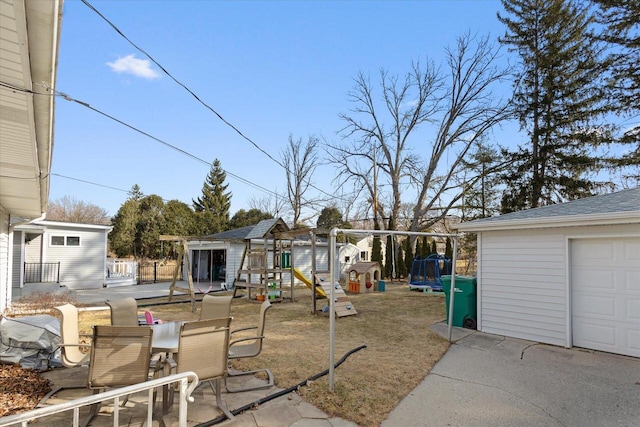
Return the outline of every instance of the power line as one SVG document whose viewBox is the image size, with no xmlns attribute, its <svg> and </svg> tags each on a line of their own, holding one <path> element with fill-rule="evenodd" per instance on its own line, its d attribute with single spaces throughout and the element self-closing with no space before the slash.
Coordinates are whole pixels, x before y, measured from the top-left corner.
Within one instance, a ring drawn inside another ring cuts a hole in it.
<svg viewBox="0 0 640 427">
<path fill-rule="evenodd" d="M 211 163 L 201 158 L 148 133 L 115 117 L 92 106 L 88 103 L 75 99 L 64 93 L 56 91 L 56 94 L 68 101 L 74 102 L 116 122 L 155 141 L 188 157 L 210 167 Z M 280 197 L 277 193 L 239 176 L 227 170 L 223 169 L 224 172 L 230 176 L 242 182 L 259 190 L 274 196 Z"/>
<path fill-rule="evenodd" d="M 191 95 L 203 106 L 214 114 L 226 125 L 235 131 L 235 132 L 274 162 L 281 167 L 288 173 L 291 174 L 289 168 L 274 157 L 241 131 L 237 127 L 227 120 L 216 110 L 197 95 L 188 87 L 176 78 L 152 56 L 145 50 L 139 46 L 128 37 L 113 23 L 86 0 L 81 0 L 84 4 L 101 18 L 117 33 L 136 49 L 152 61 L 160 70 Z M 329 197 L 336 198 L 335 194 L 331 194 L 316 186 L 310 182 L 306 182 L 309 186 Z"/>
</svg>

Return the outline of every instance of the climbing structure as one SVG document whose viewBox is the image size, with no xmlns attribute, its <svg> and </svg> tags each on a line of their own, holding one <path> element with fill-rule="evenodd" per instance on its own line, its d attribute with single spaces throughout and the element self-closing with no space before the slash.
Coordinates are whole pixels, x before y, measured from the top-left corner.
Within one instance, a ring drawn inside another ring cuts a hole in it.
<svg viewBox="0 0 640 427">
<path fill-rule="evenodd" d="M 342 288 L 339 283 L 329 280 L 330 277 L 329 272 L 318 272 L 314 275 L 314 279 L 316 286 L 320 286 L 323 290 L 328 299 L 331 292 L 331 287 L 334 286 L 334 300 L 336 317 L 340 318 L 346 316 L 357 315 L 357 312 Z"/>
</svg>

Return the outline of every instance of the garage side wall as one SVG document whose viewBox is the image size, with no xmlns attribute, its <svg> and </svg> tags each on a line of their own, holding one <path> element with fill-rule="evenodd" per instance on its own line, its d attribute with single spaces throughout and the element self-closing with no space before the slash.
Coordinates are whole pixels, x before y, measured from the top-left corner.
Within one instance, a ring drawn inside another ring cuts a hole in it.
<svg viewBox="0 0 640 427">
<path fill-rule="evenodd" d="M 567 336 L 567 325 L 570 307 L 567 297 L 570 293 L 569 251 L 568 244 L 577 239 L 602 238 L 616 239 L 616 237 L 639 236 L 640 227 L 637 223 L 627 225 L 583 226 L 501 231 L 482 231 L 479 240 L 478 292 L 479 328 L 485 332 L 564 346 L 570 341 Z"/>
<path fill-rule="evenodd" d="M 485 332 L 560 345 L 564 345 L 566 338 L 566 322 L 565 318 L 566 302 L 566 261 L 565 239 L 564 234 L 550 231 L 532 230 L 528 231 L 505 231 L 483 232 L 480 240 L 482 256 L 478 274 L 480 281 L 480 296 L 481 329 Z"/>
</svg>

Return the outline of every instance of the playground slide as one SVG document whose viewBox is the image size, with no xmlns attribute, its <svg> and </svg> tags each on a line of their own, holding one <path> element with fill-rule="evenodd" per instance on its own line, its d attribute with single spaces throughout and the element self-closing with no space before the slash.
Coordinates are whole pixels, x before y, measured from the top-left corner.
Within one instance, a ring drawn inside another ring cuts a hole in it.
<svg viewBox="0 0 640 427">
<path fill-rule="evenodd" d="M 306 277 L 301 271 L 295 268 L 293 268 L 295 277 L 304 283 L 309 289 L 313 289 L 313 285 L 311 280 Z M 324 290 L 320 287 L 316 287 L 315 291 L 318 296 L 326 297 Z"/>
</svg>

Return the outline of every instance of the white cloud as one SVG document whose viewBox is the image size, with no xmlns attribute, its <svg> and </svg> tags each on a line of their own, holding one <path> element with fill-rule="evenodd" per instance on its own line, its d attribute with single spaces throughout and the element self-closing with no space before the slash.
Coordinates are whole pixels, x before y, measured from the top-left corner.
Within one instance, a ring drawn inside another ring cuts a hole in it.
<svg viewBox="0 0 640 427">
<path fill-rule="evenodd" d="M 148 79 L 154 79 L 159 77 L 159 75 L 151 66 L 151 61 L 135 58 L 133 54 L 132 54 L 118 58 L 115 62 L 107 62 L 107 64 L 111 69 L 117 73 L 125 73 Z"/>
</svg>

